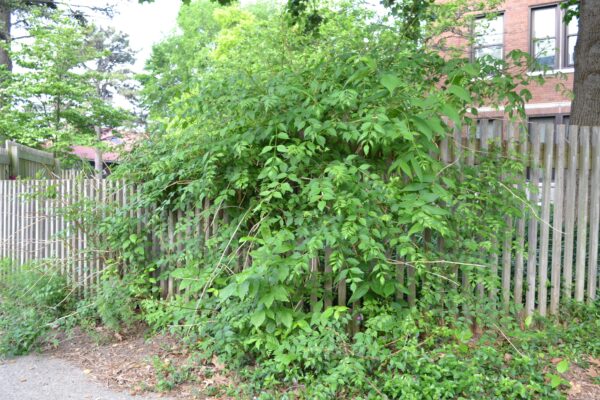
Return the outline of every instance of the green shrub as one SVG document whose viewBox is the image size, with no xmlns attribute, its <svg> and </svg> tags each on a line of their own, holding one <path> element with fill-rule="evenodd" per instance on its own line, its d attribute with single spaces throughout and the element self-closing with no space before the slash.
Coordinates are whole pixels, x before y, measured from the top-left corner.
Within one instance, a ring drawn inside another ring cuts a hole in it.
<svg viewBox="0 0 600 400">
<path fill-rule="evenodd" d="M 116 332 L 120 331 L 124 328 L 130 327 L 132 323 L 137 319 L 134 310 L 135 304 L 130 294 L 126 284 L 120 279 L 115 277 L 111 277 L 103 280 L 98 289 L 98 293 L 92 299 L 95 304 L 98 316 L 104 326 Z"/>
<path fill-rule="evenodd" d="M 498 287 L 498 277 L 486 268 L 507 228 L 506 217 L 522 218 L 523 159 L 492 144 L 489 153 L 476 152 L 472 166 L 439 163 L 440 143 L 454 133 L 455 127 L 474 127 L 473 110 L 483 105 L 500 105 L 513 116 L 523 113 L 528 94 L 527 55 L 517 51 L 506 54 L 506 62 L 452 57 L 423 45 L 442 19 L 454 25 L 461 9 L 454 5 L 425 21 L 423 41 L 407 36 L 403 18 L 382 21 L 355 2 L 314 2 L 324 20 L 310 35 L 278 13 L 257 14 L 237 8 L 218 8 L 206 1 L 196 1 L 182 12 L 182 34 L 158 46 L 144 88 L 158 131 L 135 150 L 120 172 L 138 186 L 135 198 L 96 226 L 135 277 L 129 289 L 146 297 L 141 303 L 147 321 L 156 330 L 175 327 L 207 358 L 217 355 L 247 379 L 241 397 L 282 398 L 561 398 L 559 390 L 543 375 L 548 361 L 537 357 L 537 351 L 521 352 L 509 344 L 495 326 L 501 322 L 502 330 L 513 331 L 513 322 L 500 321 L 496 303 L 474 293 L 476 284 L 489 292 Z M 146 251 L 151 245 L 139 233 L 135 210 L 149 207 L 156 209 L 146 226 L 158 237 L 171 237 L 176 243 L 161 243 L 160 255 Z M 409 307 L 402 297 L 411 289 L 397 274 L 407 264 L 415 270 L 419 300 Z M 348 302 L 324 309 L 324 286 L 346 285 Z M 167 301 L 156 300 L 156 279 L 175 279 L 179 294 Z M 473 286 L 469 292 L 453 281 L 458 270 L 439 260 L 454 260 Z M 197 232 L 200 226 L 211 236 L 178 240 L 183 232 Z M 518 346 L 538 346 L 535 335 L 525 333 Z M 161 216 L 174 211 L 181 216 L 175 224 Z M 486 333 L 473 339 L 473 321 Z M 181 60 L 182 49 L 195 56 Z M 213 230 L 204 225 L 213 220 Z"/>
<path fill-rule="evenodd" d="M 250 337 L 238 334 L 245 317 L 243 306 L 231 304 L 219 314 L 198 322 L 201 334 L 190 342 L 208 360 L 217 355 L 223 364 L 237 372 L 244 382 L 236 391 L 238 396 L 265 399 L 335 399 L 339 398 L 376 399 L 470 399 L 474 398 L 507 399 L 563 399 L 566 386 L 551 359 L 558 357 L 575 360 L 581 352 L 569 351 L 581 338 L 593 335 L 598 323 L 591 318 L 578 327 L 580 332 L 573 334 L 569 329 L 554 325 L 554 329 L 520 329 L 516 321 L 502 320 L 502 331 L 490 326 L 478 337 L 473 336 L 469 322 L 457 320 L 442 326 L 434 319 L 417 310 L 396 309 L 380 304 L 365 304 L 366 309 L 379 309 L 377 314 L 364 314 L 361 331 L 351 336 L 348 331 L 349 314 L 330 315 L 320 313 L 300 329 L 277 335 L 267 332 Z M 562 340 L 564 348 L 553 347 Z M 190 339 L 189 332 L 182 328 L 182 332 Z"/>
<path fill-rule="evenodd" d="M 104 278 L 99 285 L 95 286 L 93 292 L 77 302 L 75 311 L 67 318 L 61 321 L 61 326 L 69 331 L 75 327 L 83 328 L 86 331 L 98 341 L 106 338 L 96 332 L 96 327 L 101 326 L 114 333 L 118 333 L 130 327 L 138 318 L 135 312 L 136 303 L 134 299 L 131 295 L 127 285 L 119 278 L 109 273 Z"/>
<path fill-rule="evenodd" d="M 0 283 L 0 354 L 15 355 L 26 353 L 39 344 L 49 330 L 54 321 L 72 310 L 74 303 L 70 287 L 64 278 L 57 272 L 51 269 L 44 269 L 40 266 L 32 265 L 22 266 L 16 271 L 11 270 L 7 261 L 3 268 L 4 275 Z"/>
</svg>

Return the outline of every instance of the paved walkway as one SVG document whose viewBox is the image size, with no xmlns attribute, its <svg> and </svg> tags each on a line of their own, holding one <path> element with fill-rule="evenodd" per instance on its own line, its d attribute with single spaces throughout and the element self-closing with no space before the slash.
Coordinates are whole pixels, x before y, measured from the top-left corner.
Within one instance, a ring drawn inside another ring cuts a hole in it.
<svg viewBox="0 0 600 400">
<path fill-rule="evenodd" d="M 156 395 L 132 396 L 126 393 L 112 391 L 94 381 L 81 370 L 65 361 L 47 356 L 37 356 L 32 355 L 13 359 L 0 361 L 0 399 L 5 400 L 64 400 L 68 399 L 85 400 L 132 400 L 167 399 Z"/>
</svg>

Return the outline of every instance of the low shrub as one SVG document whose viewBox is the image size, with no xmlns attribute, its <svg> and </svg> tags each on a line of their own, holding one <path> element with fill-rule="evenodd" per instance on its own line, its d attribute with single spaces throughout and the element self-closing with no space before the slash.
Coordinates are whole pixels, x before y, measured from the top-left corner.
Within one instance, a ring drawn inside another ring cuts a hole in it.
<svg viewBox="0 0 600 400">
<path fill-rule="evenodd" d="M 131 326 L 132 323 L 136 320 L 134 300 L 130 295 L 126 284 L 120 278 L 112 277 L 102 281 L 97 294 L 91 299 L 95 304 L 97 314 L 102 325 L 116 332 L 120 331 Z"/>
<path fill-rule="evenodd" d="M 598 336 L 600 304 L 565 304 L 563 315 L 551 318 L 538 317 L 524 321 L 501 316 L 501 311 L 482 315 L 475 331 L 471 320 L 461 317 L 443 323 L 422 310 L 394 307 L 378 302 L 366 301 L 358 319 L 339 306 L 324 311 L 316 310 L 310 319 L 291 328 L 269 332 L 257 330 L 241 333 L 249 316 L 247 304 L 230 302 L 217 313 L 198 318 L 194 326 L 177 326 L 177 321 L 166 322 L 164 318 L 178 308 L 177 300 L 156 303 L 151 315 L 176 330 L 189 345 L 209 363 L 216 357 L 242 382 L 230 388 L 229 394 L 241 398 L 274 399 L 335 399 L 342 398 L 365 399 L 466 399 L 479 398 L 502 399 L 564 399 L 570 384 L 564 374 L 575 363 L 586 369 L 587 356 L 598 357 L 600 348 Z"/>
<path fill-rule="evenodd" d="M 45 269 L 40 266 L 31 264 L 21 267 L 16 271 L 11 269 L 9 261 L 3 261 L 0 267 L 3 277 L 0 281 L 0 354 L 9 355 L 18 355 L 26 353 L 39 344 L 50 329 L 53 321 L 65 315 L 73 309 L 74 303 L 70 287 L 64 278 L 56 271 L 50 268 Z"/>
</svg>

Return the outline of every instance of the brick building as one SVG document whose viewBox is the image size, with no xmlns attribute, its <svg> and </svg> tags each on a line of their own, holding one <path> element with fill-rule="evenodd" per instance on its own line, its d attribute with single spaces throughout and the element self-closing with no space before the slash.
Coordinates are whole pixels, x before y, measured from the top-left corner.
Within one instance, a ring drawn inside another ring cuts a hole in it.
<svg viewBox="0 0 600 400">
<path fill-rule="evenodd" d="M 557 124 L 568 123 L 571 105 L 569 94 L 573 87 L 574 51 L 578 28 L 576 19 L 567 25 L 563 21 L 564 11 L 560 7 L 560 2 L 545 0 L 505 0 L 498 10 L 497 16 L 482 16 L 476 19 L 474 30 L 476 37 L 470 51 L 472 58 L 487 55 L 494 57 L 503 57 L 512 50 L 519 49 L 533 55 L 539 63 L 548 67 L 545 85 L 532 84 L 529 88 L 533 97 L 525 107 L 530 122 L 553 122 Z M 488 108 L 481 108 L 479 116 L 489 118 L 500 117 L 502 113 Z M 564 89 L 557 90 L 557 83 Z M 529 73 L 535 74 L 540 72 L 533 71 Z"/>
</svg>

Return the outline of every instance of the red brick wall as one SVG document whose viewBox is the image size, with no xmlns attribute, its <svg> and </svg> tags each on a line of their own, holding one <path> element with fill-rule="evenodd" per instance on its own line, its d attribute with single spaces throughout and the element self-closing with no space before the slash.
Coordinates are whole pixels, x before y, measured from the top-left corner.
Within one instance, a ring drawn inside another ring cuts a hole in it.
<svg viewBox="0 0 600 400">
<path fill-rule="evenodd" d="M 505 0 L 504 4 L 500 6 L 499 10 L 504 12 L 504 55 L 513 50 L 518 49 L 529 52 L 530 46 L 530 13 L 531 7 L 537 6 L 557 4 L 557 1 L 539 0 Z M 564 72 L 561 79 L 552 76 L 548 76 L 543 86 L 534 83 L 529 88 L 533 96 L 527 106 L 527 114 L 532 116 L 537 115 L 570 114 L 570 99 L 566 91 L 572 90 L 573 82 L 572 68 L 570 72 Z M 482 116 L 500 116 L 498 112 L 481 112 Z M 546 103 L 560 103 L 560 105 L 552 106 Z M 562 87 L 557 91 L 557 83 Z"/>
</svg>

